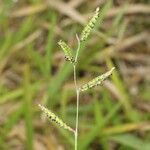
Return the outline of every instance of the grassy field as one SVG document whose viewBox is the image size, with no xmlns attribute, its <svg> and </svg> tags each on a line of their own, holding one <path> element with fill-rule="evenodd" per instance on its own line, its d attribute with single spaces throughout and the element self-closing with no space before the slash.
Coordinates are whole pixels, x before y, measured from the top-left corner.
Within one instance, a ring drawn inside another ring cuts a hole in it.
<svg viewBox="0 0 150 150">
<path fill-rule="evenodd" d="M 47 0 L 4 0 L 0 2 L 0 150 L 74 150 L 74 136 L 69 132 L 46 120 L 38 106 L 39 103 L 45 106 L 54 112 L 68 124 L 75 129 L 76 102 L 76 98 L 73 80 L 73 69 L 69 62 L 65 61 L 63 52 L 57 43 L 61 38 L 65 41 L 75 50 L 77 44 L 76 33 L 80 36 L 82 30 L 97 7 L 100 7 L 100 16 L 96 28 L 81 48 L 79 55 L 79 59 L 77 73 L 78 84 L 82 85 L 97 76 L 107 71 L 114 66 L 116 68 L 112 76 L 101 85 L 80 94 L 79 121 L 79 140 L 78 150 L 150 150 L 150 50 L 150 3 L 146 0 L 115 0 Z"/>
</svg>

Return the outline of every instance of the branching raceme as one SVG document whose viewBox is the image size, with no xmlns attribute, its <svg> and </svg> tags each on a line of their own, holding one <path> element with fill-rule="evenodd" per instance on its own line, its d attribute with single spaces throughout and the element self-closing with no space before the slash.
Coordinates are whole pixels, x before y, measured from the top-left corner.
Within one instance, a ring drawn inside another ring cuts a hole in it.
<svg viewBox="0 0 150 150">
<path fill-rule="evenodd" d="M 76 120 L 75 129 L 72 128 L 65 123 L 57 116 L 49 110 L 43 106 L 39 104 L 39 106 L 43 112 L 47 117 L 50 121 L 54 122 L 65 129 L 69 130 L 69 131 L 73 132 L 73 133 L 75 137 L 75 150 L 77 150 L 78 144 L 78 125 L 79 107 L 79 93 L 94 87 L 98 85 L 101 85 L 103 81 L 109 77 L 112 73 L 115 68 L 114 67 L 109 71 L 93 79 L 87 83 L 80 87 L 78 87 L 77 82 L 76 70 L 76 66 L 78 61 L 78 57 L 81 43 L 85 41 L 86 41 L 94 27 L 95 27 L 95 23 L 96 24 L 99 17 L 99 8 L 97 8 L 94 15 L 89 22 L 85 27 L 82 32 L 80 38 L 79 38 L 77 34 L 76 37 L 78 42 L 78 46 L 76 51 L 76 55 L 74 57 L 73 54 L 72 50 L 64 41 L 60 40 L 58 43 L 59 45 L 63 51 L 65 56 L 66 61 L 68 61 L 73 65 L 74 75 L 74 81 L 76 93 L 76 114 Z"/>
</svg>

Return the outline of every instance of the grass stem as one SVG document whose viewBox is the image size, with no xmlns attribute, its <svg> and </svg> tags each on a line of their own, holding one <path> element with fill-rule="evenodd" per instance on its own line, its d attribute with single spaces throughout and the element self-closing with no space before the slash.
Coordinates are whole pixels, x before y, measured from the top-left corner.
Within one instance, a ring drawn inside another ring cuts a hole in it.
<svg viewBox="0 0 150 150">
<path fill-rule="evenodd" d="M 79 116 L 79 89 L 77 85 L 77 80 L 76 69 L 77 61 L 79 53 L 80 47 L 80 41 L 78 36 L 76 33 L 77 42 L 78 40 L 78 45 L 75 58 L 75 63 L 73 67 L 74 69 L 74 81 L 76 93 L 76 119 L 75 134 L 75 150 L 77 150 L 78 144 L 78 122 L 79 118 L 78 120 Z"/>
</svg>

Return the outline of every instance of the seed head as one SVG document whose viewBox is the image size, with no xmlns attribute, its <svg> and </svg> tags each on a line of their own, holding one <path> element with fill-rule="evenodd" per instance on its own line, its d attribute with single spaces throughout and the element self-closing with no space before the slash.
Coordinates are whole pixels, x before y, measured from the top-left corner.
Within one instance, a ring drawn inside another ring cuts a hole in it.
<svg viewBox="0 0 150 150">
<path fill-rule="evenodd" d="M 96 10 L 94 15 L 89 22 L 85 27 L 82 32 L 81 35 L 80 41 L 81 39 L 81 41 L 85 41 L 87 39 L 91 32 L 97 22 L 99 15 L 99 6 Z"/>
<path fill-rule="evenodd" d="M 71 48 L 63 41 L 61 39 L 58 43 L 63 51 L 64 51 L 66 61 L 69 61 L 74 64 L 75 62 L 74 57 L 73 57 Z"/>
<path fill-rule="evenodd" d="M 90 81 L 86 84 L 82 86 L 80 86 L 82 87 L 78 89 L 81 91 L 84 91 L 94 87 L 102 84 L 102 82 L 110 76 L 115 68 L 113 67 L 111 70 L 97 77 Z"/>
<path fill-rule="evenodd" d="M 40 105 L 38 105 L 43 112 L 45 115 L 46 113 L 46 117 L 51 121 L 57 124 L 61 127 L 63 127 L 63 128 L 68 130 L 72 132 L 76 132 L 74 130 L 65 123 L 57 116 L 52 112 L 43 106 L 39 104 Z"/>
</svg>

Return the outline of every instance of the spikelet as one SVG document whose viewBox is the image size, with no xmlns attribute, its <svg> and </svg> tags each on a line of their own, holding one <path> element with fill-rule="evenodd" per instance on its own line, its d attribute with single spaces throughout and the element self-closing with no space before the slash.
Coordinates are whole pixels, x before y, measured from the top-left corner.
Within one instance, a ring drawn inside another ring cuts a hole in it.
<svg viewBox="0 0 150 150">
<path fill-rule="evenodd" d="M 113 67 L 111 70 L 97 77 L 90 81 L 86 84 L 84 85 L 80 88 L 79 89 L 80 91 L 84 91 L 89 89 L 98 85 L 101 85 L 104 80 L 110 76 L 115 68 Z"/>
<path fill-rule="evenodd" d="M 89 22 L 85 27 L 82 32 L 81 35 L 80 41 L 81 39 L 81 41 L 85 41 L 88 37 L 95 25 L 98 19 L 99 15 L 99 6 L 96 10 L 94 15 Z"/>
<path fill-rule="evenodd" d="M 66 61 L 69 61 L 74 64 L 75 62 L 74 58 L 71 51 L 73 51 L 71 49 L 64 41 L 60 40 L 58 43 L 64 52 Z"/>
<path fill-rule="evenodd" d="M 46 117 L 53 122 L 54 122 L 59 125 L 59 126 L 72 132 L 75 133 L 75 131 L 65 123 L 57 116 L 52 112 L 43 106 L 39 104 L 40 105 L 38 105 L 43 112 L 45 115 L 46 113 Z"/>
</svg>

